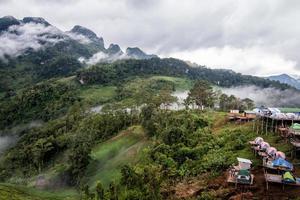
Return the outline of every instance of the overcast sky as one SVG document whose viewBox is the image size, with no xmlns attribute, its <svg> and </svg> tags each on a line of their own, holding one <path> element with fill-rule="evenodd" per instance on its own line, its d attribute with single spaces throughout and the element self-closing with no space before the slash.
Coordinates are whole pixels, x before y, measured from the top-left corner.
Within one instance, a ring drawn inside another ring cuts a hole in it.
<svg viewBox="0 0 300 200">
<path fill-rule="evenodd" d="M 0 12 L 1 16 L 11 15 L 17 18 L 22 18 L 26 16 L 39 16 L 44 18 L 50 23 L 65 31 L 78 24 L 89 28 L 104 38 L 107 47 L 110 43 L 116 43 L 124 48 L 128 46 L 137 46 L 149 53 L 155 53 L 162 57 L 175 57 L 193 62 L 213 68 L 228 68 L 246 74 L 261 75 L 280 74 L 278 73 L 300 74 L 300 58 L 298 54 L 300 50 L 300 0 L 209 0 L 205 1 L 195 0 L 80 0 L 0 0 Z"/>
</svg>

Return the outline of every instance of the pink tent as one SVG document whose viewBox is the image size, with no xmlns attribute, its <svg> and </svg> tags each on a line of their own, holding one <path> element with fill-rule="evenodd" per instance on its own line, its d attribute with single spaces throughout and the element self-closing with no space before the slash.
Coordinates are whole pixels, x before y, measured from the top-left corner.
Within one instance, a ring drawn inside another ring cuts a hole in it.
<svg viewBox="0 0 300 200">
<path fill-rule="evenodd" d="M 266 150 L 270 147 L 269 143 L 265 142 L 262 142 L 260 145 L 260 149 L 262 150 Z"/>
<path fill-rule="evenodd" d="M 275 157 L 277 150 L 277 149 L 273 147 L 269 147 L 266 152 L 267 152 L 268 155 L 272 157 Z"/>
<path fill-rule="evenodd" d="M 255 140 L 255 144 L 259 144 L 258 145 L 262 143 L 264 141 L 263 138 L 259 137 L 255 138 L 254 142 Z"/>
<path fill-rule="evenodd" d="M 285 159 L 286 158 L 285 153 L 281 152 L 282 151 L 277 151 L 276 154 L 276 159 L 279 158 Z"/>
</svg>

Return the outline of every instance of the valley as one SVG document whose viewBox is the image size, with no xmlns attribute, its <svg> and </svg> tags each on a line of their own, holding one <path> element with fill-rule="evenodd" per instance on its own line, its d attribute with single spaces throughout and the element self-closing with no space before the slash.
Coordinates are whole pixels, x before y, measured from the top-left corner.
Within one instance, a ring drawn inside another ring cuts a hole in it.
<svg viewBox="0 0 300 200">
<path fill-rule="evenodd" d="M 280 107 L 286 118 L 299 116 L 300 92 L 294 84 L 251 75 L 247 75 L 224 69 L 215 69 L 174 58 L 162 58 L 156 55 L 146 53 L 137 47 L 128 47 L 124 52 L 118 44 L 111 44 L 106 48 L 103 38 L 87 28 L 77 25 L 67 31 L 61 30 L 42 18 L 26 17 L 22 19 L 7 16 L 0 18 L 0 41 L 9 41 L 10 45 L 0 46 L 0 199 L 24 200 L 94 200 L 139 199 L 143 200 L 162 199 L 238 199 L 245 197 L 260 199 L 278 195 L 283 198 L 296 199 L 299 193 L 291 188 L 287 192 L 275 193 L 281 188 L 276 186 L 269 193 L 264 186 L 261 159 L 254 155 L 249 143 L 260 135 L 273 146 L 285 152 L 288 160 L 298 165 L 300 157 L 292 156 L 293 146 L 281 138 L 274 128 L 269 130 L 260 125 L 261 114 L 258 110 L 273 116 L 272 107 Z M 228 169 L 237 162 L 237 157 L 250 159 L 253 165 L 251 170 L 257 177 L 252 187 L 239 188 L 226 182 Z"/>
</svg>

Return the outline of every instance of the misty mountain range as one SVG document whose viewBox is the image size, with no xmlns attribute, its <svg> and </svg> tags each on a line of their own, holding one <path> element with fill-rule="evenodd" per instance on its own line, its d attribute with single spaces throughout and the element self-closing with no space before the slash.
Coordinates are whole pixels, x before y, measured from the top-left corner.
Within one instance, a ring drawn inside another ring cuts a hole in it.
<svg viewBox="0 0 300 200">
<path fill-rule="evenodd" d="M 0 17 L 0 93 L 6 91 L 14 90 L 18 88 L 23 88 L 47 79 L 62 76 L 71 75 L 77 70 L 87 65 L 93 65 L 100 62 L 111 62 L 122 59 L 146 59 L 155 58 L 159 56 L 147 54 L 137 47 L 128 47 L 124 53 L 118 44 L 110 44 L 108 48 L 105 48 L 104 39 L 98 36 L 92 31 L 82 26 L 76 25 L 69 31 L 63 31 L 52 25 L 43 18 L 35 17 L 26 17 L 21 20 L 15 18 L 11 16 Z"/>
<path fill-rule="evenodd" d="M 52 25 L 43 18 L 35 17 L 26 17 L 20 20 L 10 16 L 0 18 L 0 93 L 5 93 L 27 87 L 45 80 L 58 77 L 64 77 L 74 75 L 77 71 L 82 69 L 88 65 L 94 65 L 98 63 L 111 63 L 117 60 L 129 59 L 140 60 L 149 60 L 154 59 L 153 61 L 137 63 L 137 66 L 149 65 L 148 69 L 156 69 L 148 73 L 160 74 L 165 71 L 169 74 L 176 74 L 176 70 L 181 69 L 184 71 L 179 76 L 189 76 L 195 79 L 204 79 L 221 86 L 229 87 L 234 86 L 255 84 L 257 86 L 264 87 L 289 88 L 288 84 L 281 84 L 261 78 L 252 76 L 246 76 L 236 73 L 231 70 L 226 70 L 210 69 L 203 66 L 196 65 L 181 61 L 177 59 L 161 59 L 155 55 L 147 54 L 137 47 L 128 47 L 124 53 L 118 44 L 111 44 L 106 48 L 102 37 L 98 36 L 92 31 L 82 26 L 76 25 L 69 31 L 63 31 Z M 141 68 L 141 74 L 145 74 L 145 69 Z"/>
<path fill-rule="evenodd" d="M 31 52 L 43 50 L 47 49 L 49 47 L 58 46 L 62 43 L 67 41 L 73 43 L 73 46 L 69 46 L 66 52 L 74 53 L 76 56 L 80 57 L 80 61 L 92 64 L 103 61 L 112 61 L 123 58 L 146 59 L 158 56 L 155 55 L 149 55 L 145 53 L 140 49 L 136 47 L 131 48 L 130 46 L 124 53 L 117 44 L 110 44 L 107 50 L 104 45 L 104 41 L 102 37 L 98 37 L 94 32 L 82 26 L 76 25 L 69 31 L 65 32 L 53 26 L 43 18 L 35 17 L 26 17 L 21 20 L 19 20 L 11 16 L 6 16 L 1 18 L 0 19 L 0 40 L 1 44 L 0 51 L 0 58 L 4 58 L 7 59 Z M 86 52 L 82 52 L 85 50 L 86 48 Z"/>
<path fill-rule="evenodd" d="M 300 77 L 296 75 L 280 74 L 281 75 L 277 75 L 266 77 L 267 79 L 275 81 L 279 81 L 281 83 L 287 84 L 298 89 L 300 89 Z"/>
</svg>

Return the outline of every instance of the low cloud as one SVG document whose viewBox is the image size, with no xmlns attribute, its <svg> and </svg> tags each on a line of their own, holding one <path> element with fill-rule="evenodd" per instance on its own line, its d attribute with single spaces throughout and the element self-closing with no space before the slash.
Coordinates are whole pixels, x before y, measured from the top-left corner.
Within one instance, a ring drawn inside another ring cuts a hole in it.
<svg viewBox="0 0 300 200">
<path fill-rule="evenodd" d="M 66 32 L 67 35 L 72 39 L 77 41 L 82 44 L 87 44 L 91 43 L 91 40 L 83 35 L 70 32 Z"/>
<path fill-rule="evenodd" d="M 62 35 L 61 36 L 61 31 L 56 28 L 52 26 L 46 26 L 42 24 L 30 23 L 25 24 L 17 25 L 10 26 L 8 30 L 0 34 L 0 59 L 5 59 L 6 56 L 15 57 L 22 54 L 28 49 L 36 50 L 40 49 L 46 45 L 52 45 L 64 39 Z"/>
<path fill-rule="evenodd" d="M 0 136 L 0 155 L 8 148 L 15 143 L 16 139 L 14 136 Z"/>
<path fill-rule="evenodd" d="M 232 95 L 231 94 L 240 98 L 249 98 L 255 101 L 256 106 L 260 106 L 262 105 L 270 107 L 299 107 L 300 105 L 299 98 L 300 100 L 300 92 L 293 90 L 289 89 L 285 90 L 281 90 L 273 88 L 260 88 L 256 86 L 238 86 L 240 87 L 222 88 L 222 92 L 228 95 Z"/>
<path fill-rule="evenodd" d="M 116 54 L 110 55 L 101 51 L 96 53 L 93 56 L 87 59 L 81 57 L 78 59 L 79 61 L 88 65 L 93 65 L 102 62 L 112 62 L 118 60 L 131 58 L 126 54 L 122 53 L 118 53 Z"/>
</svg>

